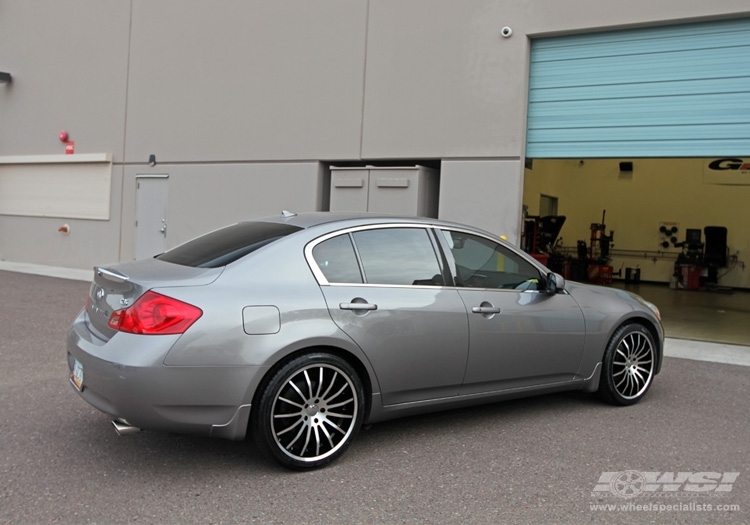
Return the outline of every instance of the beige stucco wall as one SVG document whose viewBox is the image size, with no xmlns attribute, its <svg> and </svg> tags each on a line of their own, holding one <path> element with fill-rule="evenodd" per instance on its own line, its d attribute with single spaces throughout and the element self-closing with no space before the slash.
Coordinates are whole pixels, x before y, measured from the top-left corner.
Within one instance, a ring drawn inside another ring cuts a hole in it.
<svg viewBox="0 0 750 525">
<path fill-rule="evenodd" d="M 93 0 L 72 0 L 66 3 L 43 0 L 12 0 L 0 2 L 0 71 L 12 73 L 12 84 L 0 84 L 0 155 L 43 155 L 64 153 L 64 144 L 59 141 L 58 134 L 64 128 L 76 143 L 76 151 L 82 153 L 113 153 L 116 161 L 122 161 L 122 154 L 126 114 L 128 71 L 130 10 L 129 2 L 100 2 Z"/>
<path fill-rule="evenodd" d="M 545 35 L 749 15 L 750 4 L 743 0 L 661 2 L 602 0 L 336 0 L 271 2 L 239 0 L 196 1 L 176 0 L 119 2 L 26 0 L 3 2 L 0 20 L 0 70 L 13 74 L 13 84 L 0 86 L 0 155 L 63 153 L 57 132 L 68 129 L 79 153 L 113 153 L 115 162 L 144 163 L 152 152 L 163 162 L 425 158 L 522 157 L 524 146 L 529 39 Z M 499 33 L 503 25 L 513 28 L 513 37 L 504 40 Z"/>
</svg>

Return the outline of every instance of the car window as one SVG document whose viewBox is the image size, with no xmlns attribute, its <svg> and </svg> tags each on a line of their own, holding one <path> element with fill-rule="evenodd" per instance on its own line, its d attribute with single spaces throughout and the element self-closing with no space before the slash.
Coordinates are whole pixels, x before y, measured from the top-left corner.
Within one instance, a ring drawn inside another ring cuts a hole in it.
<svg viewBox="0 0 750 525">
<path fill-rule="evenodd" d="M 227 265 L 262 247 L 301 229 L 296 226 L 285 224 L 258 222 L 243 222 L 214 231 L 183 244 L 158 256 L 160 260 L 186 266 L 206 268 L 215 268 Z"/>
<path fill-rule="evenodd" d="M 497 243 L 486 238 L 462 232 L 443 230 L 442 232 L 449 245 L 451 252 L 456 263 L 456 281 L 458 286 L 477 288 L 491 288 L 525 290 L 538 290 L 542 288 L 539 271 L 532 265 L 517 254 Z"/>
<path fill-rule="evenodd" d="M 422 228 L 384 228 L 354 232 L 353 238 L 362 263 L 366 282 L 370 284 L 409 285 L 431 285 L 440 286 L 444 284 L 434 247 L 426 230 Z"/>
<path fill-rule="evenodd" d="M 320 243 L 313 249 L 312 253 L 316 263 L 326 278 L 329 283 L 362 283 L 363 281 L 352 243 L 348 234 L 343 234 L 327 240 Z"/>
</svg>

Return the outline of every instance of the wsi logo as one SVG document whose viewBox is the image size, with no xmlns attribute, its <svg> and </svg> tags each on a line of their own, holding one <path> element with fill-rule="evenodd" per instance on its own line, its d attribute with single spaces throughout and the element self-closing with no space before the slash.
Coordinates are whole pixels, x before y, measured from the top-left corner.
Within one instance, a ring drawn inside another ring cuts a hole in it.
<svg viewBox="0 0 750 525">
<path fill-rule="evenodd" d="M 674 494 L 679 493 L 697 495 L 705 495 L 709 493 L 724 493 L 731 492 L 733 485 L 740 473 L 736 472 L 643 472 L 631 470 L 616 472 L 603 472 L 593 490 L 594 493 L 609 492 L 614 495 L 623 498 L 631 498 L 641 495 Z"/>
</svg>

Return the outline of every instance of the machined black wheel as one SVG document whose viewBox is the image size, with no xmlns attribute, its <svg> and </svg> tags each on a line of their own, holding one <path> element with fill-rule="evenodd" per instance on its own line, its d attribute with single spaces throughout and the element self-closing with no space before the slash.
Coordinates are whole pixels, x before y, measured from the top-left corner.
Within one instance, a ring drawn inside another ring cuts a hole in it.
<svg viewBox="0 0 750 525">
<path fill-rule="evenodd" d="M 652 335 L 647 328 L 639 324 L 630 324 L 622 327 L 617 330 L 610 341 L 604 354 L 603 367 L 599 388 L 600 395 L 607 402 L 618 405 L 630 405 L 639 401 L 645 394 L 651 385 L 656 364 L 656 346 Z"/>
<path fill-rule="evenodd" d="M 268 452 L 283 465 L 297 469 L 308 469 L 320 467 L 332 461 L 344 453 L 358 432 L 363 419 L 364 397 L 362 384 L 355 370 L 344 360 L 332 354 L 316 353 L 297 357 L 278 370 L 268 383 L 260 396 L 258 405 L 253 407 L 253 434 L 260 449 Z"/>
</svg>

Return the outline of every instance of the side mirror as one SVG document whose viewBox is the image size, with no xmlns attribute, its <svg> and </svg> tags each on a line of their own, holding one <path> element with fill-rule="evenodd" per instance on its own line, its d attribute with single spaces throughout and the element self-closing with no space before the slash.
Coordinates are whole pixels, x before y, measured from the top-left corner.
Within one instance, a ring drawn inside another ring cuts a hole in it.
<svg viewBox="0 0 750 525">
<path fill-rule="evenodd" d="M 565 279 L 560 275 L 553 272 L 549 272 L 546 277 L 546 292 L 551 295 L 555 294 L 560 291 L 563 291 L 565 286 Z"/>
</svg>

